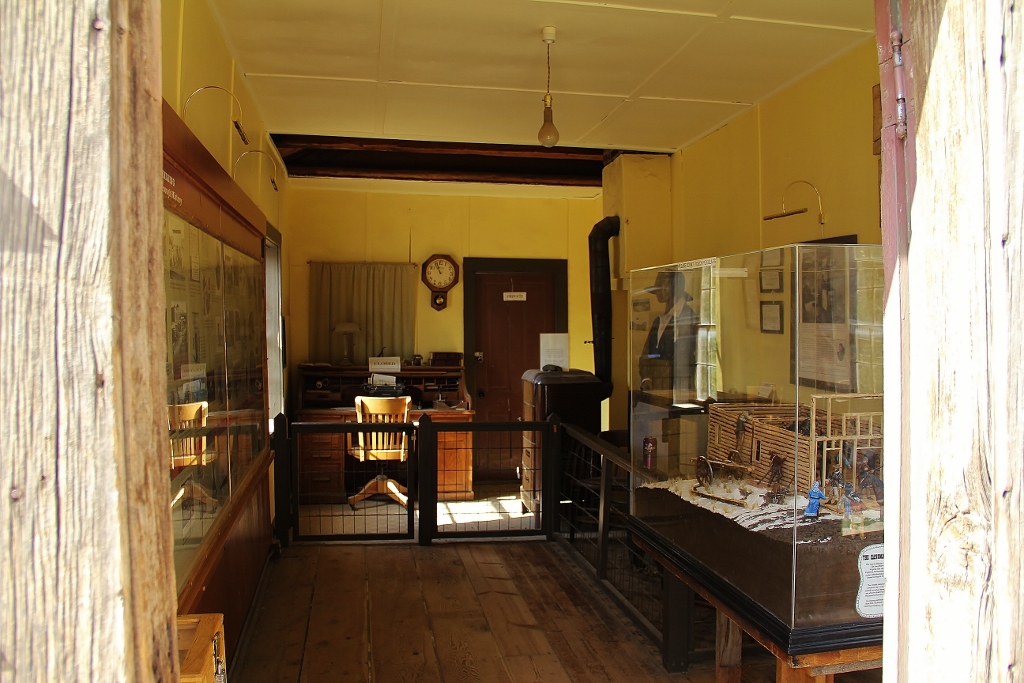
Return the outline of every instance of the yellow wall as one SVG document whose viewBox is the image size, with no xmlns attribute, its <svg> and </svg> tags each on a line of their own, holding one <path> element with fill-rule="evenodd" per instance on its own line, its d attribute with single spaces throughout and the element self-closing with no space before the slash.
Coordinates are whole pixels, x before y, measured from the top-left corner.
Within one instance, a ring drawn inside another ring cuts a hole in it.
<svg viewBox="0 0 1024 683">
<path fill-rule="evenodd" d="M 709 136 L 673 155 L 673 261 L 730 255 L 824 237 L 856 234 L 861 245 L 881 243 L 879 207 L 878 158 L 872 154 L 872 87 L 880 80 L 874 41 L 870 40 L 751 110 Z M 763 382 L 775 383 L 779 398 L 792 400 L 795 388 L 789 381 L 789 359 L 792 342 L 788 323 L 782 335 L 761 334 L 759 328 L 758 301 L 784 300 L 786 320 L 792 315 L 790 283 L 787 277 L 782 294 L 760 294 L 754 281 L 743 289 L 732 283 L 720 290 L 722 315 L 730 316 L 733 324 L 719 329 L 720 362 L 727 371 L 719 389 L 744 391 Z M 824 229 L 818 222 L 817 199 L 811 187 L 795 185 L 786 194 L 786 209 L 808 207 L 808 213 L 765 222 L 761 216 L 782 212 L 782 195 L 787 185 L 798 178 L 818 187 L 825 216 Z M 736 260 L 728 266 L 744 265 L 756 278 L 757 258 Z M 790 273 L 793 265 L 787 261 L 785 271 Z"/>
<path fill-rule="evenodd" d="M 676 236 L 673 246 L 673 261 L 678 261 L 724 255 L 757 249 L 760 220 L 758 112 L 755 108 L 714 133 L 673 156 L 673 223 Z"/>
<path fill-rule="evenodd" d="M 591 339 L 587 234 L 601 217 L 601 199 L 567 199 L 380 193 L 335 189 L 333 180 L 294 181 L 284 209 L 284 223 L 289 226 L 286 268 L 289 272 L 290 292 L 285 310 L 288 321 L 289 364 L 308 361 L 308 261 L 422 262 L 434 253 L 449 253 L 460 265 L 466 257 L 567 259 L 569 272 L 570 363 L 574 367 L 593 370 L 592 347 L 583 343 Z M 430 307 L 430 291 L 424 286 L 418 288 L 415 351 L 427 358 L 432 351 L 463 351 L 463 283 L 451 290 L 446 310 L 436 311 Z"/>
<path fill-rule="evenodd" d="M 825 237 L 856 234 L 860 243 L 881 243 L 879 210 L 878 159 L 872 152 L 872 86 L 880 81 L 874 40 L 868 40 L 840 58 L 765 101 L 702 140 L 676 153 L 673 158 L 673 195 L 674 261 L 727 255 Z M 762 221 L 764 215 L 782 212 L 783 191 L 793 180 L 805 180 L 818 187 L 825 216 L 824 230 L 818 223 L 816 196 L 807 185 L 794 185 L 786 195 L 786 209 L 807 207 L 809 213 L 772 221 Z"/>
<path fill-rule="evenodd" d="M 263 125 L 263 121 L 206 0 L 161 0 L 163 97 L 178 114 L 229 175 L 233 173 L 239 185 L 260 208 L 270 222 L 283 232 L 280 217 L 281 198 L 287 189 L 284 167 Z M 250 143 L 245 146 L 232 123 L 238 117 Z M 237 106 L 228 93 L 215 89 L 206 89 L 189 98 L 198 89 L 211 84 L 223 88 L 238 99 Z M 259 153 L 240 156 L 249 150 L 259 150 L 272 155 L 273 159 Z M 275 166 L 279 192 L 274 191 L 270 178 L 275 176 Z"/>
</svg>

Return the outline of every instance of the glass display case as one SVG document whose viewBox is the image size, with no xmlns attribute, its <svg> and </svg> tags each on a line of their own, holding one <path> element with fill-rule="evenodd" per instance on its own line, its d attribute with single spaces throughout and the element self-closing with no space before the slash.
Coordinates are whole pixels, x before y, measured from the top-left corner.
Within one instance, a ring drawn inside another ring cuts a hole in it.
<svg viewBox="0 0 1024 683">
<path fill-rule="evenodd" d="M 770 633 L 808 634 L 807 648 L 821 633 L 842 633 L 863 644 L 881 636 L 884 491 L 882 396 L 882 299 L 884 278 L 881 246 L 807 244 L 633 271 L 630 275 L 631 448 L 634 470 L 632 513 L 683 563 L 718 587 L 729 604 Z"/>
<path fill-rule="evenodd" d="M 171 459 L 169 469 L 176 574 L 180 583 L 184 579 L 200 545 L 254 460 L 268 444 L 263 385 L 265 373 L 264 280 L 262 263 L 236 250 L 166 210 L 164 214 L 164 276 L 166 296 L 167 352 L 167 404 Z"/>
</svg>

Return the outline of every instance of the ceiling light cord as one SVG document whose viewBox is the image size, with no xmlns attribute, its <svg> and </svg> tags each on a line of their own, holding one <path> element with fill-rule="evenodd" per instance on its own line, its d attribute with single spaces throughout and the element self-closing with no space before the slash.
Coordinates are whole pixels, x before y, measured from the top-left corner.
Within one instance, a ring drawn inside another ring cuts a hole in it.
<svg viewBox="0 0 1024 683">
<path fill-rule="evenodd" d="M 551 44 L 549 41 L 546 45 L 547 51 L 547 77 L 546 94 L 550 99 L 550 87 L 551 73 L 550 50 Z"/>
</svg>

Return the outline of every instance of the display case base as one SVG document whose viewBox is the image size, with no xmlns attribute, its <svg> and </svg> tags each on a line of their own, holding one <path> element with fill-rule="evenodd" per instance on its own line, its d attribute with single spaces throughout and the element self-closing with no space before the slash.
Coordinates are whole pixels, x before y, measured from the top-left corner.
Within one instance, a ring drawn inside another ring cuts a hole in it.
<svg viewBox="0 0 1024 683">
<path fill-rule="evenodd" d="M 795 655 L 882 646 L 882 620 L 874 620 L 793 628 L 750 596 L 680 548 L 675 539 L 669 540 L 646 521 L 635 520 L 633 525 L 636 542 L 667 570 L 680 577 L 711 602 L 720 604 L 776 648 L 787 655 Z M 788 600 L 792 590 L 783 585 L 771 586 L 771 576 L 765 576 L 766 591 L 783 591 L 783 601 Z M 787 578 L 793 576 L 787 567 L 779 576 Z M 718 542 L 727 546 L 729 540 L 718 534 Z"/>
</svg>

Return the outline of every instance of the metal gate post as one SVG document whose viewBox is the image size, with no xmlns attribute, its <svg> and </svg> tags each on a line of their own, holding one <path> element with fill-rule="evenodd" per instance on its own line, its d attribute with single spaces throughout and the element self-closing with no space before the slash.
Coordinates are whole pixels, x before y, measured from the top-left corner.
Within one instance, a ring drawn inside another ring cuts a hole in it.
<svg viewBox="0 0 1024 683">
<path fill-rule="evenodd" d="M 272 448 L 274 452 L 275 510 L 274 531 L 278 541 L 282 546 L 286 546 L 290 543 L 294 522 L 294 513 L 292 505 L 292 459 L 291 447 L 288 431 L 289 427 L 287 419 L 283 413 L 273 418 L 274 432 L 272 439 Z"/>
<path fill-rule="evenodd" d="M 597 577 L 602 580 L 606 578 L 607 574 L 608 537 L 609 533 L 611 489 L 611 465 L 599 452 L 597 456 L 600 464 L 600 475 L 598 527 L 598 542 L 597 546 L 598 558 L 596 569 Z"/>
<path fill-rule="evenodd" d="M 419 545 L 428 546 L 436 535 L 437 523 L 437 431 L 428 414 L 420 418 L 416 436 L 418 459 L 418 470 L 417 477 L 419 492 L 418 502 L 419 512 Z"/>
<path fill-rule="evenodd" d="M 548 419 L 548 427 L 544 434 L 542 450 L 542 489 L 541 528 L 548 540 L 553 540 L 554 534 L 559 526 L 559 511 L 561 495 L 562 470 L 561 453 L 561 436 L 562 426 L 561 421 L 555 414 Z"/>
</svg>

